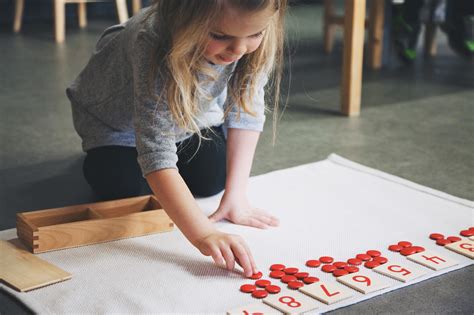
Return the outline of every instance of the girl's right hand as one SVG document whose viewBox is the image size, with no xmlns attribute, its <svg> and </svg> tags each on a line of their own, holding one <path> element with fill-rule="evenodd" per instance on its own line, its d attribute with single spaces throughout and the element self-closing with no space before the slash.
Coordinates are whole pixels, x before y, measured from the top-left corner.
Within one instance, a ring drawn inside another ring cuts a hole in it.
<svg viewBox="0 0 474 315">
<path fill-rule="evenodd" d="M 248 277 L 257 272 L 257 268 L 251 253 L 246 243 L 240 236 L 236 235 L 228 234 L 217 231 L 210 234 L 202 239 L 197 241 L 195 245 L 204 256 L 212 256 L 215 263 L 220 266 L 226 266 L 228 270 L 233 270 L 236 262 L 243 268 L 245 277 Z"/>
</svg>

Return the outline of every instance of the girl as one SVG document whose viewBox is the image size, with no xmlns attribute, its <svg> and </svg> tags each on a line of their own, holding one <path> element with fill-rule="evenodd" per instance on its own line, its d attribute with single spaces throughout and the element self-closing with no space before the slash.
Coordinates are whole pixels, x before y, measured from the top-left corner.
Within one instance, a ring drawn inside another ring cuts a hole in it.
<svg viewBox="0 0 474 315">
<path fill-rule="evenodd" d="M 110 199 L 122 198 L 146 193 L 150 188 L 168 214 L 185 236 L 202 254 L 212 257 L 216 264 L 233 269 L 235 262 L 240 263 L 247 277 L 258 271 L 251 253 L 242 237 L 218 232 L 211 223 L 223 219 L 239 224 L 260 228 L 278 225 L 278 219 L 263 211 L 252 207 L 246 196 L 247 183 L 257 142 L 264 123 L 264 89 L 269 75 L 276 67 L 275 96 L 279 91 L 283 37 L 283 19 L 287 5 L 285 0 L 155 0 L 152 5 L 125 23 L 108 28 L 102 35 L 88 64 L 66 91 L 72 105 L 74 126 L 82 140 L 83 149 L 87 153 L 83 167 L 85 178 L 99 197 Z M 217 193 L 225 189 L 218 209 L 208 218 L 202 213 L 193 196 L 209 196 Z"/>
</svg>

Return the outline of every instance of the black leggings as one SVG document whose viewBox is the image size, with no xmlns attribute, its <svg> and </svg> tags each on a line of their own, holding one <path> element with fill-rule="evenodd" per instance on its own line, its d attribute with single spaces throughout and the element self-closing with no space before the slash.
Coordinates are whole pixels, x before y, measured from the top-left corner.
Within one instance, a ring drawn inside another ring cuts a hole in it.
<svg viewBox="0 0 474 315">
<path fill-rule="evenodd" d="M 135 147 L 117 146 L 104 146 L 88 150 L 83 166 L 84 177 L 96 194 L 103 200 L 108 200 L 124 198 L 148 194 L 152 193 L 142 173 L 137 161 L 137 151 Z M 178 161 L 177 166 L 180 174 L 183 178 L 192 193 L 196 196 L 206 197 L 216 194 L 224 189 L 226 176 L 226 141 L 221 127 L 216 127 L 211 130 L 202 130 L 203 135 L 211 140 L 202 140 L 198 151 L 196 152 L 199 142 L 198 136 L 195 135 L 177 144 L 178 150 Z"/>
</svg>

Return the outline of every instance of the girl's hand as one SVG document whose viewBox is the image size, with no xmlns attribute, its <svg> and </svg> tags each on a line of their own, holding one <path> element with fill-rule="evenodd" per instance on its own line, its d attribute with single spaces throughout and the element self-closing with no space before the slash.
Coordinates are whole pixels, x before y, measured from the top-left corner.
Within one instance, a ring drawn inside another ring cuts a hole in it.
<svg viewBox="0 0 474 315">
<path fill-rule="evenodd" d="M 233 270 L 236 262 L 243 268 L 245 276 L 248 277 L 257 272 L 257 268 L 251 253 L 246 243 L 240 236 L 236 235 L 228 234 L 216 231 L 207 236 L 202 239 L 195 242 L 195 246 L 200 250 L 200 252 L 206 256 L 211 256 L 216 264 L 220 266 L 226 266 L 228 270 Z"/>
<path fill-rule="evenodd" d="M 225 193 L 221 200 L 219 207 L 209 218 L 212 222 L 216 222 L 220 220 L 225 219 L 236 224 L 249 226 L 264 229 L 268 228 L 270 226 L 278 226 L 279 222 L 279 219 L 263 210 L 251 207 L 244 192 L 241 194 L 237 193 L 233 194 L 229 193 Z"/>
</svg>

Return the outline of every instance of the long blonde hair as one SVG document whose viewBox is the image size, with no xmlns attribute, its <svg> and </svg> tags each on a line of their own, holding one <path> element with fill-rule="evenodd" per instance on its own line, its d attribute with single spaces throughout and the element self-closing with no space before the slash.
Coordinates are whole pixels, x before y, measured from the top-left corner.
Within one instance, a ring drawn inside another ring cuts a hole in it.
<svg viewBox="0 0 474 315">
<path fill-rule="evenodd" d="M 267 87 L 273 88 L 273 133 L 275 138 L 276 126 L 278 116 L 280 85 L 283 68 L 284 17 L 287 6 L 287 0 L 154 0 L 149 17 L 155 18 L 155 30 L 160 40 L 155 56 L 159 62 L 150 70 L 150 88 L 154 94 L 156 78 L 160 78 L 163 83 L 163 90 L 157 97 L 164 97 L 177 125 L 187 131 L 194 132 L 201 135 L 197 121 L 197 116 L 199 109 L 198 97 L 207 97 L 201 87 L 202 83 L 197 75 L 204 74 L 211 80 L 215 78 L 214 71 L 202 60 L 213 24 L 218 18 L 224 6 L 229 6 L 247 11 L 262 10 L 273 4 L 276 12 L 264 34 L 261 44 L 257 50 L 242 57 L 239 61 L 228 83 L 228 94 L 241 110 L 255 116 L 250 100 L 256 92 L 258 79 L 265 75 L 270 76 L 271 82 Z"/>
</svg>

